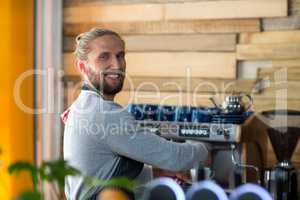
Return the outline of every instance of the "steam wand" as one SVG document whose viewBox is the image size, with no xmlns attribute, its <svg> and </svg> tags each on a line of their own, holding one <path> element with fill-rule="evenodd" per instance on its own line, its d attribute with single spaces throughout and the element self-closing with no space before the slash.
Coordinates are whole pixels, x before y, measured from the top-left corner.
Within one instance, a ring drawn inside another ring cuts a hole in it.
<svg viewBox="0 0 300 200">
<path fill-rule="evenodd" d="M 235 156 L 236 145 L 235 144 L 231 144 L 230 146 L 232 154 L 231 155 L 232 161 L 233 163 L 236 167 L 246 169 L 246 168 L 254 170 L 256 172 L 257 180 L 258 184 L 262 183 L 260 182 L 259 169 L 259 168 L 253 165 L 242 164 L 237 162 Z"/>
</svg>

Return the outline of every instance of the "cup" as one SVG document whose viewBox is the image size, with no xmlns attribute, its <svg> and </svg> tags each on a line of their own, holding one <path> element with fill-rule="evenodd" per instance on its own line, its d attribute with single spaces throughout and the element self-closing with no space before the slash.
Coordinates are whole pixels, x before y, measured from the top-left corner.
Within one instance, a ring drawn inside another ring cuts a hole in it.
<svg viewBox="0 0 300 200">
<path fill-rule="evenodd" d="M 144 119 L 143 112 L 143 105 L 141 104 L 129 104 L 127 108 L 127 111 L 133 115 L 136 120 L 142 120 Z"/>
<path fill-rule="evenodd" d="M 145 104 L 143 108 L 143 116 L 144 120 L 146 120 L 157 121 L 158 119 L 158 105 L 149 104 Z"/>
<path fill-rule="evenodd" d="M 196 109 L 195 107 L 185 106 L 181 106 L 176 108 L 175 121 L 180 122 L 192 122 L 192 113 L 194 109 Z"/>
<path fill-rule="evenodd" d="M 169 106 L 163 105 L 165 106 L 160 106 L 159 109 L 158 120 L 161 121 L 173 121 L 175 120 L 175 116 L 176 108 L 175 106 Z"/>
<path fill-rule="evenodd" d="M 211 122 L 212 116 L 212 114 L 209 109 L 205 108 L 197 108 L 192 111 L 192 122 Z"/>
</svg>

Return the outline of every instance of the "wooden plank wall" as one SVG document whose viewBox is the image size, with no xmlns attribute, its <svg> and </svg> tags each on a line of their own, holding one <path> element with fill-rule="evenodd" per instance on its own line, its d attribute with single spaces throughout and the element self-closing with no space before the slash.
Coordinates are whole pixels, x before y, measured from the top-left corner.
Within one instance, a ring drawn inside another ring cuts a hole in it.
<svg viewBox="0 0 300 200">
<path fill-rule="evenodd" d="M 99 27 L 113 29 L 122 35 L 127 44 L 127 70 L 128 76 L 123 91 L 118 95 L 116 100 L 123 105 L 130 103 L 183 104 L 212 106 L 207 97 L 215 95 L 221 98 L 234 90 L 253 94 L 256 111 L 260 111 L 283 107 L 285 102 L 288 108 L 300 110 L 300 0 L 137 0 L 64 0 L 64 57 L 65 107 L 69 106 L 80 90 L 80 78 L 74 66 L 74 58 L 72 54 L 74 47 L 74 39 L 76 35 L 93 27 Z M 272 165 L 275 161 L 271 146 L 269 145 L 268 165 Z M 296 164 L 300 167 L 300 144 L 295 152 Z M 246 73 L 240 77 L 236 76 L 242 67 L 247 67 Z M 248 71 L 258 75 L 248 80 Z M 282 92 L 286 92 L 287 100 L 284 96 Z"/>
</svg>

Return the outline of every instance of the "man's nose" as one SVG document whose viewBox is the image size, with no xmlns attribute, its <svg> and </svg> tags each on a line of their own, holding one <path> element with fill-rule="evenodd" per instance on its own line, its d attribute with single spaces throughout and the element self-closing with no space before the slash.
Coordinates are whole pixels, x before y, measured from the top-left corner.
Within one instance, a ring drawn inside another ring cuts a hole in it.
<svg viewBox="0 0 300 200">
<path fill-rule="evenodd" d="M 118 58 L 117 56 L 113 56 L 111 60 L 111 68 L 114 69 L 118 69 L 118 71 L 121 67 L 121 63 Z"/>
</svg>

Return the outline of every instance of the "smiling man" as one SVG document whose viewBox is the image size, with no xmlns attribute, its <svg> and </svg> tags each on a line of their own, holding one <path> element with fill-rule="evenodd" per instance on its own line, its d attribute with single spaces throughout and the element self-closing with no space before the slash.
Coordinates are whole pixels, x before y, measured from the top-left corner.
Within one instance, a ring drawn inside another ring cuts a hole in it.
<svg viewBox="0 0 300 200">
<path fill-rule="evenodd" d="M 64 158 L 70 162 L 70 164 L 82 171 L 84 175 L 95 177 L 103 180 L 107 180 L 114 177 L 126 177 L 133 180 L 138 179 L 142 172 L 144 167 L 144 163 L 155 167 L 173 172 L 178 172 L 192 168 L 207 158 L 207 149 L 202 143 L 194 144 L 171 142 L 151 133 L 146 129 L 141 129 L 135 126 L 134 119 L 131 115 L 119 105 L 113 101 L 116 94 L 121 91 L 124 81 L 126 68 L 125 53 L 125 44 L 121 37 L 116 33 L 109 30 L 95 28 L 87 32 L 80 34 L 76 39 L 76 65 L 81 73 L 84 81 L 81 93 L 64 115 L 65 126 L 64 137 Z M 68 200 L 77 200 L 84 191 L 84 185 L 81 177 L 68 177 L 66 180 L 66 195 Z M 87 192 L 88 199 L 96 199 L 102 188 L 93 188 Z"/>
</svg>

